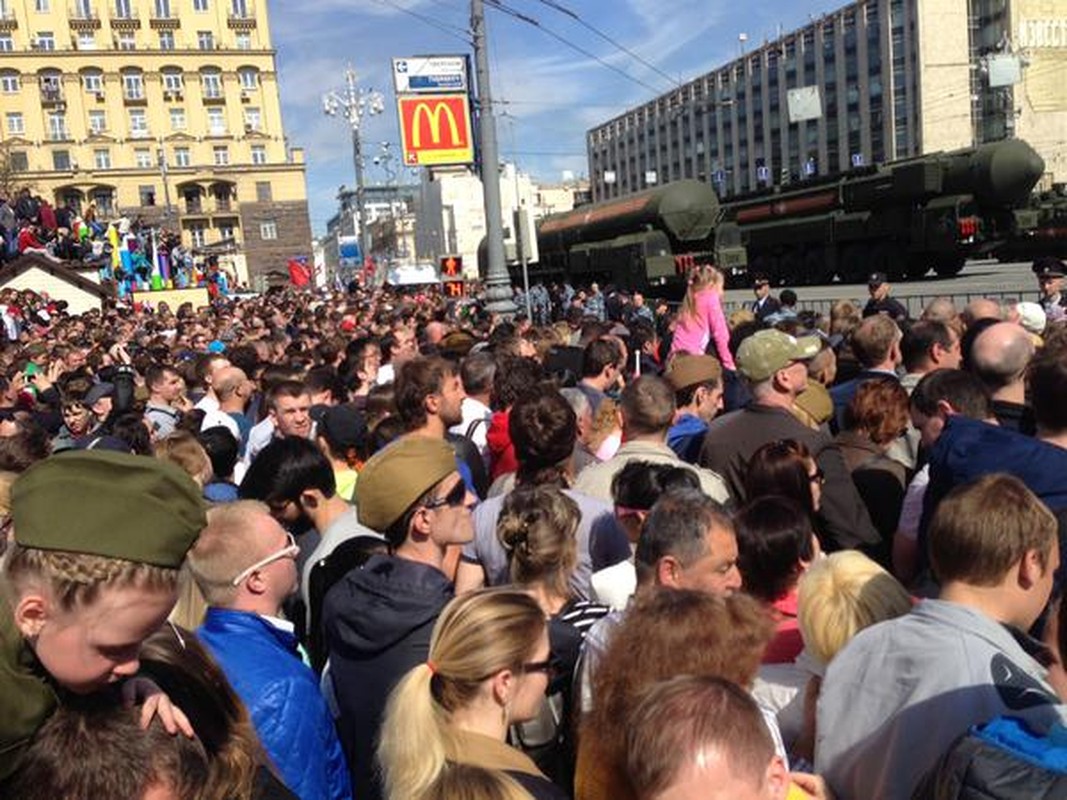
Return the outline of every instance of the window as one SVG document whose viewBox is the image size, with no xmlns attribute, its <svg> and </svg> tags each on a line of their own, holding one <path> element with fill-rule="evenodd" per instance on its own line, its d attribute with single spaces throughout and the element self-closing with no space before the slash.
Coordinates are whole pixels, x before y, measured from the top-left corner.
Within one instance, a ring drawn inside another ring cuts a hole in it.
<svg viewBox="0 0 1067 800">
<path fill-rule="evenodd" d="M 259 108 L 247 108 L 244 113 L 244 123 L 247 131 L 261 131 L 261 114 Z"/>
<path fill-rule="evenodd" d="M 143 185 L 139 187 L 140 206 L 155 206 L 155 187 L 151 185 Z"/>
<path fill-rule="evenodd" d="M 13 40 L 10 33 L 0 32 L 0 52 L 8 52 L 13 51 Z"/>
<path fill-rule="evenodd" d="M 94 165 L 97 170 L 104 170 L 111 168 L 110 150 L 106 149 L 97 149 L 93 151 L 94 155 Z"/>
<path fill-rule="evenodd" d="M 71 162 L 69 150 L 56 150 L 52 152 L 53 162 L 53 169 L 57 171 L 67 171 L 71 170 Z"/>
<path fill-rule="evenodd" d="M 180 71 L 172 70 L 167 70 L 162 72 L 163 84 L 163 88 L 165 92 L 180 92 L 184 89 L 183 80 L 183 76 Z"/>
<path fill-rule="evenodd" d="M 135 108 L 129 110 L 129 129 L 131 138 L 144 138 L 148 136 L 148 126 L 146 113 L 144 109 Z"/>
<path fill-rule="evenodd" d="M 210 50 L 214 49 L 214 44 L 213 33 L 210 31 L 198 31 L 197 35 L 198 47 L 201 50 Z"/>
<path fill-rule="evenodd" d="M 186 147 L 176 147 L 174 150 L 174 166 L 179 167 L 189 167 L 191 163 L 190 149 Z"/>
<path fill-rule="evenodd" d="M 132 0 L 115 0 L 115 17 L 121 19 L 128 19 L 132 18 Z"/>
<path fill-rule="evenodd" d="M 268 181 L 256 181 L 256 201 L 261 203 L 264 202 L 272 202 L 272 194 L 271 183 Z"/>
<path fill-rule="evenodd" d="M 87 72 L 82 76 L 83 86 L 86 92 L 91 93 L 102 93 L 104 89 L 102 73 L 96 72 Z"/>
<path fill-rule="evenodd" d="M 209 4 L 208 0 L 193 0 L 193 11 L 201 13 L 209 11 Z"/>
<path fill-rule="evenodd" d="M 225 166 L 229 165 L 229 153 L 227 145 L 213 147 L 213 158 L 215 166 Z"/>
<path fill-rule="evenodd" d="M 65 112 L 53 111 L 48 113 L 48 138 L 53 141 L 61 141 L 69 138 L 69 133 L 66 125 Z"/>
<path fill-rule="evenodd" d="M 258 70 L 245 68 L 239 70 L 240 85 L 243 90 L 255 90 L 258 86 Z"/>
<path fill-rule="evenodd" d="M 136 148 L 134 152 L 135 160 L 135 164 L 137 168 L 144 169 L 151 168 L 153 164 L 152 154 L 150 148 Z"/>
<path fill-rule="evenodd" d="M 0 92 L 5 93 L 18 93 L 20 88 L 20 82 L 19 75 L 15 73 L 0 74 Z"/>
<path fill-rule="evenodd" d="M 223 223 L 218 226 L 220 239 L 233 239 L 235 236 L 235 228 L 233 223 Z"/>
<path fill-rule="evenodd" d="M 119 31 L 117 39 L 118 50 L 130 51 L 136 49 L 136 42 L 135 33 L 131 31 Z"/>
<path fill-rule="evenodd" d="M 198 247 L 203 247 L 206 243 L 206 230 L 204 226 L 200 224 L 195 224 L 190 226 L 190 233 L 193 246 Z"/>
<path fill-rule="evenodd" d="M 11 151 L 8 156 L 8 165 L 11 171 L 16 172 L 27 171 L 29 167 L 28 154 L 24 151 Z"/>
<path fill-rule="evenodd" d="M 9 135 L 20 135 L 25 132 L 23 116 L 21 112 L 9 112 L 5 115 L 6 121 L 6 130 Z"/>
<path fill-rule="evenodd" d="M 206 72 L 202 74 L 202 89 L 204 97 L 208 99 L 217 99 L 223 97 L 222 88 L 221 74 L 217 72 Z"/>
<path fill-rule="evenodd" d="M 247 0 L 231 0 L 232 17 L 245 18 L 249 17 L 249 5 Z"/>
<path fill-rule="evenodd" d="M 180 107 L 171 107 L 169 111 L 170 127 L 172 131 L 181 131 L 186 129 L 186 120 L 185 109 Z"/>
<path fill-rule="evenodd" d="M 139 100 L 144 99 L 144 87 L 142 74 L 138 72 L 124 72 L 122 76 L 124 99 L 131 100 Z"/>
<path fill-rule="evenodd" d="M 35 0 L 35 8 L 36 12 L 41 13 L 48 13 L 50 10 L 50 5 L 49 0 Z"/>
<path fill-rule="evenodd" d="M 49 51 L 55 51 L 55 38 L 53 32 L 41 32 L 37 34 L 36 45 L 37 49 Z"/>
<path fill-rule="evenodd" d="M 91 196 L 91 202 L 96 205 L 98 215 L 111 216 L 114 214 L 114 208 L 115 204 L 113 191 L 109 189 L 102 189 L 94 192 Z"/>
<path fill-rule="evenodd" d="M 175 50 L 175 39 L 173 31 L 169 30 L 164 30 L 159 32 L 159 50 Z"/>
<path fill-rule="evenodd" d="M 257 165 L 263 165 L 267 163 L 266 147 L 262 145 L 254 145 L 251 149 L 252 164 Z"/>
<path fill-rule="evenodd" d="M 212 107 L 208 109 L 208 126 L 210 135 L 225 135 L 227 132 L 224 117 L 224 112 L 222 108 L 216 107 Z"/>
<path fill-rule="evenodd" d="M 170 0 L 155 0 L 154 5 L 154 11 L 156 19 L 169 19 L 172 17 Z"/>
<path fill-rule="evenodd" d="M 61 84 L 61 76 L 56 73 L 49 73 L 41 76 L 39 82 L 42 100 L 46 102 L 58 102 L 63 100 Z"/>
<path fill-rule="evenodd" d="M 246 31 L 240 31 L 235 33 L 235 48 L 238 50 L 251 50 L 252 44 L 251 35 Z"/>
<path fill-rule="evenodd" d="M 277 226 L 275 221 L 260 222 L 260 236 L 262 240 L 277 240 Z"/>
<path fill-rule="evenodd" d="M 95 34 L 90 31 L 82 31 L 78 33 L 77 42 L 77 49 L 83 51 L 91 51 L 96 49 L 96 43 Z"/>
<path fill-rule="evenodd" d="M 107 130 L 107 125 L 106 112 L 103 110 L 89 110 L 88 115 L 89 129 L 92 134 L 101 134 Z"/>
<path fill-rule="evenodd" d="M 73 15 L 75 19 L 94 19 L 95 17 L 92 6 L 92 0 L 75 0 L 73 11 Z"/>
</svg>

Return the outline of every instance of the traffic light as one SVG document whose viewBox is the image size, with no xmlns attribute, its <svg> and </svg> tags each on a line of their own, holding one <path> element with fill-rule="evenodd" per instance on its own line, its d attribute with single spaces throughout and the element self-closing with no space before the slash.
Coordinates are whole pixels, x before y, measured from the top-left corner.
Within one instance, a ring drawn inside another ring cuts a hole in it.
<svg viewBox="0 0 1067 800">
<path fill-rule="evenodd" d="M 450 255 L 440 257 L 440 269 L 442 278 L 462 278 L 463 272 L 462 256 L 454 256 Z"/>
<path fill-rule="evenodd" d="M 455 298 L 464 296 L 464 282 L 460 280 L 455 280 L 451 281 L 445 281 L 443 284 L 444 293 L 447 297 L 451 297 Z"/>
</svg>

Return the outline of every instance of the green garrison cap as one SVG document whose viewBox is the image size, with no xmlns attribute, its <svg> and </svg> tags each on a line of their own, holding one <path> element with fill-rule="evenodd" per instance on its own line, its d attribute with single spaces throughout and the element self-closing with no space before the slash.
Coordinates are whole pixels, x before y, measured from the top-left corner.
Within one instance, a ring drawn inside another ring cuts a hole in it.
<svg viewBox="0 0 1067 800">
<path fill-rule="evenodd" d="M 15 481 L 12 490 L 12 515 L 16 542 L 27 547 L 102 556 L 177 569 L 206 523 L 205 507 L 198 485 L 180 468 L 153 458 L 110 451 L 88 450 L 58 454 L 34 465 Z"/>
<path fill-rule="evenodd" d="M 376 532 L 384 532 L 395 522 L 425 493 L 457 469 L 455 452 L 444 440 L 430 437 L 407 435 L 390 444 L 367 461 L 360 473 L 355 492 L 359 521 Z"/>
</svg>

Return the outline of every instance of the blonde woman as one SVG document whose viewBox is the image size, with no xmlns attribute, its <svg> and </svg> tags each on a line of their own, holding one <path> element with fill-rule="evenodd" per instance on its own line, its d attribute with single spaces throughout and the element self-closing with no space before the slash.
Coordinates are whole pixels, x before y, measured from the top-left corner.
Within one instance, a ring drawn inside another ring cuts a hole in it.
<svg viewBox="0 0 1067 800">
<path fill-rule="evenodd" d="M 448 768 L 461 764 L 506 772 L 537 800 L 563 800 L 567 794 L 549 781 L 527 755 L 505 743 L 509 725 L 530 720 L 539 712 L 552 672 L 546 616 L 535 600 L 526 593 L 510 590 L 491 589 L 466 594 L 450 602 L 438 619 L 431 640 L 428 660 L 410 671 L 391 693 L 381 731 L 378 752 L 387 800 L 423 800 Z"/>
<path fill-rule="evenodd" d="M 725 370 L 733 372 L 736 368 L 729 346 L 729 331 L 723 309 L 721 297 L 725 287 L 725 281 L 722 273 L 713 265 L 698 265 L 689 272 L 687 292 L 677 319 L 671 350 L 672 355 L 679 352 L 702 355 L 707 351 L 709 342 L 714 342 L 714 352 Z"/>
</svg>

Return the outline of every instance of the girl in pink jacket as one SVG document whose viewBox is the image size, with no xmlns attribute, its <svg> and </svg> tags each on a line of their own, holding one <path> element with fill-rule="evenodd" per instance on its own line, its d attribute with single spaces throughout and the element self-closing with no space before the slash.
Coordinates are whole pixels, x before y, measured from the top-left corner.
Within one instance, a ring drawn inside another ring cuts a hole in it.
<svg viewBox="0 0 1067 800">
<path fill-rule="evenodd" d="M 724 287 L 724 278 L 721 272 L 712 265 L 699 265 L 690 270 L 687 292 L 676 325 L 670 354 L 683 353 L 702 355 L 706 352 L 709 341 L 714 341 L 715 354 L 725 370 L 735 371 L 735 364 L 728 345 L 730 333 L 722 307 L 721 297 Z"/>
</svg>

